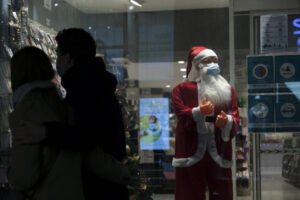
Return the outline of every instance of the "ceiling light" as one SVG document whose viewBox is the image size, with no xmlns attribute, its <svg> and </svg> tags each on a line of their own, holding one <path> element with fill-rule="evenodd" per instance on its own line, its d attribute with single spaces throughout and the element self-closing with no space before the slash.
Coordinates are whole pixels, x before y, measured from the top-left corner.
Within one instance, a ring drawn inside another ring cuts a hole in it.
<svg viewBox="0 0 300 200">
<path fill-rule="evenodd" d="M 93 28 L 90 26 L 87 28 L 90 30 Z"/>
<path fill-rule="evenodd" d="M 129 5 L 129 10 L 133 10 L 134 8 L 134 6 L 132 4 L 130 7 Z"/>
<path fill-rule="evenodd" d="M 171 85 L 167 85 L 164 87 L 169 88 L 171 87 Z"/>
<path fill-rule="evenodd" d="M 107 26 L 108 31 L 111 27 L 109 26 Z"/>
<path fill-rule="evenodd" d="M 184 75 L 181 77 L 185 79 L 185 78 L 188 76 Z"/>
<path fill-rule="evenodd" d="M 59 3 L 54 3 L 54 7 L 58 7 L 59 5 Z"/>
<path fill-rule="evenodd" d="M 178 64 L 184 64 L 186 62 L 184 61 L 178 61 Z"/>
<path fill-rule="evenodd" d="M 142 5 L 135 0 L 130 0 L 131 3 L 139 7 L 142 7 Z"/>
<path fill-rule="evenodd" d="M 186 72 L 186 68 L 180 68 L 181 73 L 182 72 Z"/>
</svg>

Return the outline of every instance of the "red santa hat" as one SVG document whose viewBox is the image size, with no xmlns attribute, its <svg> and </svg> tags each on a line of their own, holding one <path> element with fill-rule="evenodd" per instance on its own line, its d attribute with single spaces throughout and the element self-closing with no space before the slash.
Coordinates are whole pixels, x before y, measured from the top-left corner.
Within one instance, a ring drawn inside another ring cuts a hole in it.
<svg viewBox="0 0 300 200">
<path fill-rule="evenodd" d="M 187 69 L 186 74 L 188 78 L 189 73 L 190 73 L 192 66 L 193 63 L 197 65 L 204 59 L 212 56 L 217 57 L 216 53 L 212 50 L 205 47 L 192 47 L 190 50 L 188 58 Z"/>
</svg>

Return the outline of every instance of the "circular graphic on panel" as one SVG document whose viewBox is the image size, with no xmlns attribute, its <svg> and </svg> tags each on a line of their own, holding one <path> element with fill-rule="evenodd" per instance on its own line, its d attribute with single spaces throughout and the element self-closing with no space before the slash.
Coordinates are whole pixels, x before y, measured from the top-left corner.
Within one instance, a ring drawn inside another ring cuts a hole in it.
<svg viewBox="0 0 300 200">
<path fill-rule="evenodd" d="M 160 125 L 159 119 L 156 116 L 152 115 L 145 115 L 140 118 L 140 134 L 141 136 L 140 141 L 145 143 L 150 144 L 155 142 L 160 139 L 160 138 L 162 134 L 162 128 Z"/>
<path fill-rule="evenodd" d="M 257 64 L 253 69 L 252 74 L 253 72 L 253 76 L 257 79 L 262 79 L 266 78 L 266 77 L 268 74 L 268 69 L 266 65 L 261 64 Z"/>
<path fill-rule="evenodd" d="M 284 63 L 280 68 L 280 75 L 284 78 L 290 78 L 294 76 L 295 74 L 295 66 L 293 64 L 289 63 Z"/>
<path fill-rule="evenodd" d="M 286 103 L 282 105 L 280 110 L 281 114 L 284 118 L 292 118 L 296 113 L 296 108 L 293 104 L 289 103 Z"/>
<path fill-rule="evenodd" d="M 258 118 L 264 118 L 268 115 L 269 109 L 267 105 L 263 103 L 257 103 L 256 105 L 252 107 L 252 111 L 254 115 Z"/>
</svg>

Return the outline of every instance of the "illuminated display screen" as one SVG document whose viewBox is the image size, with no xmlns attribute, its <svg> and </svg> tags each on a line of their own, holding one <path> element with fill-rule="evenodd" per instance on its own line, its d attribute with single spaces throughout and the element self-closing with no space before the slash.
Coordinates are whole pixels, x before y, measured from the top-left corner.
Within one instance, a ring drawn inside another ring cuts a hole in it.
<svg viewBox="0 0 300 200">
<path fill-rule="evenodd" d="M 169 149 L 169 98 L 140 98 L 140 129 L 139 133 L 140 149 L 143 150 L 165 150 Z"/>
</svg>

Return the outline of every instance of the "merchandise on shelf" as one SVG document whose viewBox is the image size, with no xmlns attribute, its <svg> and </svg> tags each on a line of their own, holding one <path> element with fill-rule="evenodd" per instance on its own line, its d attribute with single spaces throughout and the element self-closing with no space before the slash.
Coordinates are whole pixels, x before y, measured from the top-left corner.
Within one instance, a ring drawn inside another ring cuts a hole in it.
<svg viewBox="0 0 300 200">
<path fill-rule="evenodd" d="M 245 108 L 239 108 L 240 118 L 241 122 L 238 133 L 236 136 L 236 178 L 237 196 L 246 196 L 250 195 L 251 189 L 250 181 L 249 176 L 249 155 L 250 149 L 248 143 L 248 135 L 247 128 L 247 115 L 245 111 Z M 245 103 L 241 104 L 244 105 Z"/>
<path fill-rule="evenodd" d="M 34 46 L 41 49 L 42 50 L 50 57 L 53 63 L 55 62 L 57 57 L 55 49 L 57 45 L 55 39 L 56 33 L 55 31 L 41 25 L 31 20 L 29 20 L 28 31 L 28 41 L 29 45 Z"/>
<path fill-rule="evenodd" d="M 4 12 L 1 13 L 2 17 L 8 19 L 8 24 L 3 23 L 0 25 L 3 32 L 0 33 L 1 37 L 1 44 L 2 50 L 0 53 L 0 108 L 1 112 L 0 117 L 0 184 L 6 187 L 8 182 L 6 175 L 6 172 L 8 167 L 9 155 L 9 151 L 11 147 L 11 135 L 9 127 L 8 118 L 9 114 L 12 109 L 12 105 L 11 101 L 12 97 L 9 60 L 13 55 L 13 53 L 20 49 L 20 48 L 26 44 L 25 40 L 27 36 L 26 28 L 27 26 L 27 11 L 24 7 L 23 8 L 24 4 L 23 0 L 13 0 L 9 2 L 9 6 L 2 10 L 7 10 L 8 15 L 6 17 Z"/>
<path fill-rule="evenodd" d="M 107 65 L 107 70 L 115 75 L 119 83 L 117 89 L 116 94 L 122 111 L 125 128 L 126 138 L 126 147 L 128 159 L 127 158 L 126 166 L 130 169 L 131 177 L 131 182 L 128 186 L 130 195 L 130 199 L 138 200 L 151 200 L 152 190 L 151 192 L 151 187 L 144 171 L 145 171 L 140 164 L 140 159 L 138 147 L 138 110 L 137 101 L 133 99 L 128 99 L 127 91 L 128 81 L 128 76 L 127 69 L 123 65 L 117 64 Z"/>
<path fill-rule="evenodd" d="M 6 173 L 6 169 L 8 166 L 8 161 L 9 151 L 11 147 L 11 137 L 8 120 L 8 116 L 12 109 L 11 97 L 12 97 L 9 60 L 10 60 L 15 52 L 24 47 L 30 45 L 36 46 L 43 50 L 51 59 L 54 67 L 55 66 L 56 54 L 55 49 L 56 45 L 55 38 L 56 32 L 52 30 L 42 26 L 28 18 L 28 9 L 24 7 L 24 0 L 11 0 L 7 8 L 8 10 L 8 24 L 2 25 L 0 26 L 6 26 L 8 29 L 6 39 L 2 39 L 2 51 L 0 57 L 0 108 L 1 112 L 0 117 L 0 183 L 5 185 L 7 182 Z"/>
<path fill-rule="evenodd" d="M 300 185 L 300 154 L 298 150 L 297 152 L 289 154 L 284 155 L 282 161 L 282 177 L 283 177 L 289 182 L 299 187 Z M 292 150 L 299 149 L 300 149 L 300 136 L 299 136 L 296 135 L 291 138 L 287 139 L 284 140 L 284 144 L 283 147 L 285 150 L 290 149 L 294 149 Z"/>
</svg>

